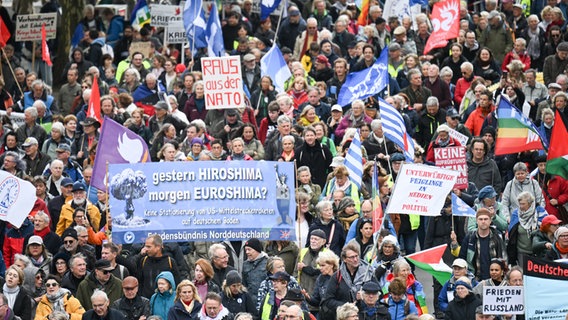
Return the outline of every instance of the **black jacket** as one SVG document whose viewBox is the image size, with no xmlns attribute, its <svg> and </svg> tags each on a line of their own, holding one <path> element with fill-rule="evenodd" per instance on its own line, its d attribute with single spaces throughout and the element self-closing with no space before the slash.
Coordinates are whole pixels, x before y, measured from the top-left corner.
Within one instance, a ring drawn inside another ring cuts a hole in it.
<svg viewBox="0 0 568 320">
<path fill-rule="evenodd" d="M 482 301 L 474 294 L 471 292 L 463 299 L 462 299 L 456 295 L 454 299 L 450 302 L 446 311 L 444 319 L 447 320 L 472 320 L 476 319 L 475 311 L 478 306 L 482 305 Z"/>
<path fill-rule="evenodd" d="M 250 313 L 253 317 L 257 317 L 256 300 L 256 296 L 254 300 L 247 292 L 243 292 L 233 297 L 228 297 L 223 291 L 222 295 L 222 305 L 228 309 L 231 314 L 237 314 L 241 312 L 245 312 Z"/>
<path fill-rule="evenodd" d="M 110 308 L 109 307 L 107 314 L 103 317 L 98 316 L 95 312 L 94 309 L 90 310 L 83 314 L 82 319 L 83 320 L 123 320 L 125 319 L 123 315 L 120 311 Z"/>
<path fill-rule="evenodd" d="M 138 320 L 142 316 L 148 317 L 152 314 L 149 302 L 149 299 L 137 295 L 134 299 L 130 300 L 125 297 L 123 297 L 113 303 L 112 307 L 117 310 L 121 312 L 127 320 Z"/>
<path fill-rule="evenodd" d="M 390 320 L 392 318 L 388 309 L 388 305 L 384 304 L 385 303 L 379 302 L 383 299 L 379 299 L 373 307 L 375 309 L 373 314 L 369 315 L 366 304 L 361 300 L 357 301 L 357 307 L 359 311 L 358 316 L 359 314 L 359 320 Z"/>
<path fill-rule="evenodd" d="M 199 313 L 202 305 L 198 301 L 194 301 L 194 305 L 193 309 L 191 313 L 186 310 L 181 301 L 177 300 L 168 312 L 167 320 L 195 320 L 199 318 Z"/>
<path fill-rule="evenodd" d="M 159 257 L 140 256 L 137 265 L 138 272 L 137 276 L 139 283 L 139 293 L 140 295 L 149 299 L 152 295 L 156 287 L 155 282 L 156 278 L 161 271 L 171 271 L 177 284 L 181 281 L 181 279 L 176 260 L 167 255 L 163 255 Z"/>
<path fill-rule="evenodd" d="M 23 320 L 32 320 L 32 314 L 31 310 L 32 304 L 30 297 L 24 288 L 20 285 L 20 290 L 16 297 L 12 310 L 15 316 L 19 317 Z"/>
<path fill-rule="evenodd" d="M 331 164 L 333 156 L 328 148 L 316 140 L 314 146 L 309 146 L 306 142 L 299 148 L 295 149 L 295 156 L 297 164 L 297 167 L 304 166 L 309 166 L 312 175 L 311 179 L 313 183 L 319 185 L 323 190 L 326 181 L 329 165 Z"/>
</svg>

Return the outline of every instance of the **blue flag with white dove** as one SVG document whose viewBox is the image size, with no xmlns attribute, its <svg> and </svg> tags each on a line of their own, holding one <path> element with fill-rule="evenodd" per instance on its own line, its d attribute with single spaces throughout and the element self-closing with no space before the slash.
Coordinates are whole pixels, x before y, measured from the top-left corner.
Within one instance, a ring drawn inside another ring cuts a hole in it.
<svg viewBox="0 0 568 320">
<path fill-rule="evenodd" d="M 265 76 L 269 76 L 273 81 L 275 87 L 278 92 L 281 93 L 285 92 L 284 87 L 285 81 L 291 77 L 291 73 L 289 68 L 279 48 L 275 43 L 269 51 L 262 57 L 260 61 L 260 65 L 261 77 Z"/>
<path fill-rule="evenodd" d="M 224 41 L 220 22 L 217 7 L 215 2 L 213 2 L 212 5 L 205 36 L 207 42 L 208 56 L 211 57 L 220 57 L 225 55 Z"/>
<path fill-rule="evenodd" d="M 455 216 L 459 216 L 474 217 L 477 215 L 476 214 L 475 210 L 468 205 L 460 198 L 454 193 L 452 191 L 451 195 L 452 199 L 452 214 Z"/>
<path fill-rule="evenodd" d="M 189 46 L 192 50 L 198 48 L 204 48 L 208 46 L 206 41 L 205 34 L 206 23 L 205 16 L 202 6 L 202 0 L 194 0 L 192 1 L 186 1 L 184 8 L 183 14 L 183 18 L 184 28 L 189 42 Z M 192 54 L 196 54 L 193 51 Z"/>
<path fill-rule="evenodd" d="M 386 46 L 379 57 L 371 67 L 358 72 L 349 73 L 345 82 L 341 89 L 338 99 L 338 105 L 345 106 L 357 99 L 364 99 L 377 94 L 385 88 L 389 84 L 388 63 L 388 47 Z"/>
<path fill-rule="evenodd" d="M 271 13 L 277 9 L 281 1 L 282 0 L 261 0 L 260 3 L 261 11 L 261 15 L 260 17 L 261 21 L 264 20 L 269 17 Z M 283 8 L 284 11 L 287 8 Z"/>
</svg>

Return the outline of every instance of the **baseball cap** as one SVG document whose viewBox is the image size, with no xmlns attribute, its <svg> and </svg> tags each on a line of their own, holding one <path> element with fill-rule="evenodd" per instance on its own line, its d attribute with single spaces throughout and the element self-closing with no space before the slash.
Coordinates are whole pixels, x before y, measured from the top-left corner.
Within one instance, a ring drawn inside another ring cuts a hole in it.
<svg viewBox="0 0 568 320">
<path fill-rule="evenodd" d="M 27 137 L 22 145 L 22 147 L 27 147 L 33 145 L 38 145 L 38 142 L 36 138 L 32 137 Z"/>
</svg>

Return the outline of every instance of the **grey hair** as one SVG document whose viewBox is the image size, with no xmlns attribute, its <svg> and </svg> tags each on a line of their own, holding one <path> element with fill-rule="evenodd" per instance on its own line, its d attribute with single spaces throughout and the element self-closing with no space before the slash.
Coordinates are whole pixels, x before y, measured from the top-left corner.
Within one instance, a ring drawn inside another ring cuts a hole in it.
<svg viewBox="0 0 568 320">
<path fill-rule="evenodd" d="M 299 174 L 303 172 L 307 172 L 311 174 L 310 168 L 307 166 L 301 166 L 297 169 L 297 173 L 299 177 Z"/>
<path fill-rule="evenodd" d="M 244 147 L 244 144 L 245 146 L 244 139 L 240 137 L 237 137 L 233 139 L 232 140 L 233 143 L 237 141 L 240 141 Z"/>
<path fill-rule="evenodd" d="M 52 124 L 51 131 L 53 132 L 54 129 L 58 131 L 62 134 L 66 133 L 65 132 L 65 128 L 64 125 L 60 122 L 56 122 Z"/>
<path fill-rule="evenodd" d="M 50 315 L 46 318 L 49 320 L 69 320 L 69 315 L 66 313 L 62 311 L 52 311 Z"/>
<path fill-rule="evenodd" d="M 380 128 L 381 126 L 382 128 L 382 121 L 379 119 L 374 119 L 373 121 L 372 119 L 371 126 L 371 130 L 374 131 Z"/>
<path fill-rule="evenodd" d="M 320 213 L 325 209 L 329 207 L 333 207 L 333 203 L 330 201 L 329 201 L 325 200 L 327 201 L 322 201 L 318 202 L 318 203 L 315 208 L 317 213 L 319 214 Z"/>
<path fill-rule="evenodd" d="M 37 109 L 41 108 L 46 109 L 47 109 L 47 107 L 45 103 L 41 100 L 37 100 L 31 105 Z"/>
<path fill-rule="evenodd" d="M 74 267 L 75 261 L 78 259 L 82 259 L 85 263 L 87 260 L 86 256 L 81 253 L 76 253 L 70 258 L 69 263 L 69 267 L 72 268 Z"/>
<path fill-rule="evenodd" d="M 92 301 L 97 298 L 103 298 L 107 303 L 109 300 L 107 294 L 103 291 L 99 289 L 95 289 L 94 293 L 91 296 L 91 301 Z"/>
<path fill-rule="evenodd" d="M 421 75 L 422 74 L 421 71 L 416 68 L 412 68 L 414 69 L 409 70 L 407 75 L 407 79 L 410 81 L 414 75 L 419 74 Z"/>
<path fill-rule="evenodd" d="M 146 82 L 148 80 L 157 80 L 157 76 L 156 75 L 152 73 L 148 73 L 145 78 Z"/>
<path fill-rule="evenodd" d="M 36 213 L 35 217 L 37 217 L 43 220 L 44 222 L 49 223 L 50 221 L 50 216 L 42 210 L 41 210 Z"/>
<path fill-rule="evenodd" d="M 31 261 L 29 257 L 23 254 L 15 254 L 14 257 L 14 261 L 16 261 L 18 260 L 23 262 L 26 268 L 27 267 L 31 264 Z"/>
<path fill-rule="evenodd" d="M 50 164 L 50 166 L 54 164 L 57 164 L 58 163 L 62 165 L 63 167 L 64 165 L 63 161 L 62 161 L 58 159 L 54 159 L 56 160 L 52 160 Z"/>
<path fill-rule="evenodd" d="M 464 68 L 470 71 L 473 71 L 473 67 L 472 63 L 468 62 L 465 62 L 461 64 L 460 68 Z"/>
<path fill-rule="evenodd" d="M 398 259 L 394 262 L 393 267 L 393 272 L 394 274 L 398 274 L 403 267 L 407 267 L 410 268 L 410 266 L 408 262 L 406 260 L 402 259 Z"/>
<path fill-rule="evenodd" d="M 206 125 L 204 121 L 200 119 L 196 119 L 192 121 L 191 120 L 191 125 L 192 124 L 196 125 L 199 130 L 206 130 Z"/>
<path fill-rule="evenodd" d="M 293 143 L 291 144 L 295 144 L 295 138 L 291 135 L 285 135 L 287 136 L 283 136 L 281 139 L 283 143 L 285 140 L 289 140 Z"/>
<path fill-rule="evenodd" d="M 280 115 L 277 119 L 277 124 L 278 126 L 285 123 L 292 123 L 292 120 L 286 115 Z"/>
<path fill-rule="evenodd" d="M 453 72 L 451 68 L 448 66 L 446 66 L 441 69 L 440 74 L 442 76 L 448 75 L 453 76 Z"/>
<path fill-rule="evenodd" d="M 211 260 L 217 257 L 215 253 L 219 250 L 223 250 L 226 252 L 227 252 L 226 247 L 221 244 L 218 243 L 214 244 L 209 248 L 208 255 Z"/>
<path fill-rule="evenodd" d="M 537 21 L 541 21 L 540 20 L 536 14 L 532 14 L 527 17 L 527 21 L 535 20 L 536 19 Z"/>
<path fill-rule="evenodd" d="M 439 102 L 438 98 L 434 96 L 429 96 L 426 102 L 426 106 L 439 106 Z"/>
<path fill-rule="evenodd" d="M 244 312 L 240 312 L 238 313 L 237 313 L 234 319 L 235 320 L 253 320 L 252 314 Z M 150 320 L 149 317 L 148 320 Z"/>
<path fill-rule="evenodd" d="M 551 115 L 554 119 L 555 116 L 554 111 L 553 113 L 552 109 L 548 108 L 543 108 L 542 111 L 541 116 L 541 120 L 543 121 L 545 116 L 547 115 Z"/>
<path fill-rule="evenodd" d="M 344 320 L 348 319 L 350 314 L 354 313 L 358 314 L 359 310 L 358 309 L 354 303 L 346 303 L 337 308 L 337 320 Z"/>
<path fill-rule="evenodd" d="M 514 41 L 521 43 L 525 48 L 527 43 L 526 40 L 522 38 L 518 38 Z"/>
<path fill-rule="evenodd" d="M 141 77 L 139 71 L 134 68 L 129 68 L 124 71 L 124 74 L 130 73 L 134 75 L 137 81 L 140 81 Z"/>
<path fill-rule="evenodd" d="M 527 171 L 528 169 L 525 163 L 521 162 L 517 162 L 513 167 L 513 172 L 522 171 Z"/>
<path fill-rule="evenodd" d="M 534 195 L 530 192 L 526 191 L 522 191 L 517 197 L 517 201 L 525 200 L 530 204 L 534 203 L 535 199 Z"/>
<path fill-rule="evenodd" d="M 74 228 L 77 232 L 79 234 L 85 232 L 87 232 L 87 229 L 83 226 L 79 225 L 75 225 L 77 226 L 74 226 Z"/>
<path fill-rule="evenodd" d="M 43 88 L 45 88 L 44 83 L 41 79 L 37 79 L 33 81 L 31 85 L 32 88 L 37 87 L 35 86 L 39 85 Z"/>
<path fill-rule="evenodd" d="M 23 172 L 25 171 L 27 166 L 26 162 L 22 159 L 21 159 L 19 154 L 13 151 L 7 151 L 4 157 L 9 156 L 13 158 L 15 163 L 16 163 L 16 169 L 21 171 Z"/>
<path fill-rule="evenodd" d="M 25 113 L 28 113 L 31 117 L 35 118 L 34 119 L 38 117 L 38 112 L 36 107 L 34 106 L 31 107 L 25 110 Z"/>
</svg>

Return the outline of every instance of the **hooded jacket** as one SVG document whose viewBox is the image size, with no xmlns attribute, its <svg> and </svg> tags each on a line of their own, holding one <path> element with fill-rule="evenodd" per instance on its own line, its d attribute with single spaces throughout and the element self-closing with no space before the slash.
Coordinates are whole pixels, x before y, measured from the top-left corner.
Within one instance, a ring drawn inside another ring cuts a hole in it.
<svg viewBox="0 0 568 320">
<path fill-rule="evenodd" d="M 168 312 L 171 307 L 173 307 L 175 301 L 176 283 L 174 277 L 172 273 L 168 271 L 164 271 L 157 276 L 155 280 L 156 287 L 155 292 L 151 297 L 150 301 L 151 315 L 158 315 L 162 317 L 162 319 L 167 319 Z M 162 293 L 157 289 L 157 283 L 159 279 L 163 279 L 169 282 L 172 288 Z"/>
</svg>

